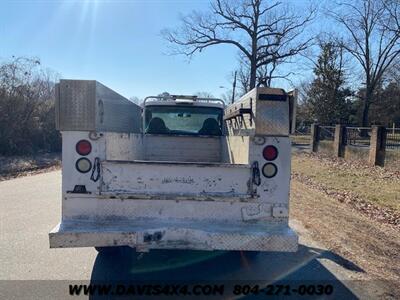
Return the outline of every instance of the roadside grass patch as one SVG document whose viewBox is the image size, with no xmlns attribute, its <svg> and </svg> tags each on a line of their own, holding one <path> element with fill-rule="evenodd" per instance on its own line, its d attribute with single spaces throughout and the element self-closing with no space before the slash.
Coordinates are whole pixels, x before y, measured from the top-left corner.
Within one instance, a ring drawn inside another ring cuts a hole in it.
<svg viewBox="0 0 400 300">
<path fill-rule="evenodd" d="M 14 156 L 0 156 L 0 181 L 22 176 L 39 173 L 48 170 L 48 171 L 59 168 L 61 165 L 61 153 L 41 153 L 36 155 Z"/>
<path fill-rule="evenodd" d="M 396 213 L 400 213 L 400 171 L 390 171 L 380 167 L 370 167 L 363 163 L 359 162 L 350 162 L 326 156 L 306 153 L 292 155 L 292 172 L 294 176 L 298 175 L 309 179 L 313 182 L 320 185 L 331 192 L 337 192 L 341 194 L 350 194 L 360 198 L 372 204 L 395 211 Z"/>
</svg>

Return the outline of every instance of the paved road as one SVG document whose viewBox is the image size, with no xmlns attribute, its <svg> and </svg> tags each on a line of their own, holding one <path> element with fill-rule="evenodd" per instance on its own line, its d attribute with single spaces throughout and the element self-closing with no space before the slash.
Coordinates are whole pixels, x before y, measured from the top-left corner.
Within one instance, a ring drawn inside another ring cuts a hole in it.
<svg viewBox="0 0 400 300">
<path fill-rule="evenodd" d="M 303 283 L 307 282 L 313 284 L 326 280 L 335 284 L 336 292 L 347 298 L 363 295 L 363 288 L 353 282 L 343 281 L 354 277 L 357 272 L 348 261 L 324 249 L 307 236 L 307 232 L 298 221 L 294 220 L 292 225 L 301 235 L 299 252 L 293 254 L 281 253 L 263 253 L 248 255 L 239 252 L 217 253 L 203 252 L 155 251 L 141 256 L 125 248 L 117 258 L 100 255 L 92 248 L 67 249 L 49 249 L 48 232 L 59 222 L 60 212 L 60 193 L 61 177 L 60 170 L 46 173 L 0 182 L 0 279 L 0 293 L 5 291 L 10 295 L 16 294 L 20 297 L 33 298 L 47 295 L 49 299 L 56 295 L 67 295 L 67 286 L 72 280 L 89 281 L 95 282 L 99 280 L 166 279 L 248 280 L 267 282 L 278 279 Z M 58 282 L 41 281 L 46 286 L 58 284 L 59 289 L 49 296 L 36 281 L 25 282 L 20 280 L 67 280 Z M 8 280 L 18 280 L 18 282 L 12 282 Z"/>
</svg>

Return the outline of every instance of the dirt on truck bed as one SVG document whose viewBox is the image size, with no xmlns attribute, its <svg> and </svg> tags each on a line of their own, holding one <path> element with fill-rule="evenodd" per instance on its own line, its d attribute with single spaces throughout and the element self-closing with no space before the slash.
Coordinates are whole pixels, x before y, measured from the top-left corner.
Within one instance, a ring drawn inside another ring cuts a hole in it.
<svg viewBox="0 0 400 300">
<path fill-rule="evenodd" d="M 388 178 L 383 187 L 379 182 L 388 175 L 385 170 L 365 167 L 361 170 L 354 165 L 309 154 L 294 154 L 293 161 L 291 196 L 291 218 L 300 221 L 314 239 L 322 243 L 324 247 L 354 263 L 357 275 L 355 279 L 366 280 L 366 285 L 374 280 L 384 289 L 383 297 L 400 299 L 400 231 L 397 208 L 394 200 L 390 196 L 390 186 L 396 191 L 399 178 L 393 175 Z M 342 187 L 340 183 L 343 179 L 343 173 L 354 173 L 353 183 L 345 183 Z M 371 201 L 375 195 L 370 194 L 384 195 L 385 203 Z M 374 189 L 367 185 L 371 183 L 371 176 L 377 176 L 377 184 Z M 364 179 L 365 187 L 363 193 L 357 192 Z M 330 178 L 321 178 L 318 174 L 322 171 Z M 365 211 L 364 206 L 372 206 L 373 212 Z M 363 179 L 359 172 L 368 174 L 368 178 Z M 342 194 L 349 194 L 347 201 Z M 351 191 L 347 189 L 351 189 L 352 184 L 356 187 Z"/>
</svg>

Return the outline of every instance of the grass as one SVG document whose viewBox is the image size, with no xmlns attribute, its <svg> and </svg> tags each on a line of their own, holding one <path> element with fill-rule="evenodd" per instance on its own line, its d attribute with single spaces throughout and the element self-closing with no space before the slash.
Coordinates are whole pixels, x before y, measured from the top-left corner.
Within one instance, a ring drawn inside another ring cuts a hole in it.
<svg viewBox="0 0 400 300">
<path fill-rule="evenodd" d="M 60 153 L 40 153 L 42 154 L 19 156 L 0 156 L 0 180 L 2 179 L 11 178 L 29 172 L 44 169 L 55 166 L 59 166 L 60 164 L 61 157 Z"/>
<path fill-rule="evenodd" d="M 297 154 L 293 156 L 292 165 L 292 172 L 301 176 L 306 176 L 316 183 L 335 191 L 352 193 L 373 204 L 400 212 L 400 172 L 391 172 L 379 167 L 370 167 L 360 163 L 350 163 L 339 159 L 321 158 L 320 156 L 304 154 Z"/>
<path fill-rule="evenodd" d="M 291 138 L 293 144 L 310 144 L 311 138 L 311 136 L 309 135 L 292 135 Z"/>
</svg>

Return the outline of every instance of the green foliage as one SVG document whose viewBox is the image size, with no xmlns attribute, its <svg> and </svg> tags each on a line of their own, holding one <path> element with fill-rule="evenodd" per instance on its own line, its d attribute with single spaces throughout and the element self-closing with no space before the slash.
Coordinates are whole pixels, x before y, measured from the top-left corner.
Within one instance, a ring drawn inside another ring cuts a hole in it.
<svg viewBox="0 0 400 300">
<path fill-rule="evenodd" d="M 345 123 L 349 122 L 351 102 L 348 99 L 352 92 L 345 86 L 345 79 L 343 67 L 343 57 L 341 48 L 331 42 L 320 44 L 321 51 L 314 68 L 315 79 L 312 82 L 306 92 L 305 105 L 303 110 L 307 110 L 309 115 L 315 120 L 322 124 Z"/>
<path fill-rule="evenodd" d="M 392 127 L 394 122 L 396 127 L 400 127 L 400 81 L 392 80 L 386 84 L 380 84 L 373 95 L 373 100 L 369 108 L 369 118 L 370 124 L 377 124 Z M 365 89 L 363 88 L 357 91 L 355 99 L 351 104 L 350 109 L 350 117 L 349 122 L 352 124 L 362 124 L 363 110 L 363 100 L 365 96 Z"/>
<path fill-rule="evenodd" d="M 59 133 L 55 129 L 54 90 L 54 76 L 48 71 L 42 69 L 38 60 L 27 58 L 13 58 L 12 60 L 0 63 L 0 155 L 28 154 L 40 151 L 60 151 L 61 147 L 61 141 Z"/>
<path fill-rule="evenodd" d="M 392 126 L 393 123 L 397 124 L 398 128 L 400 125 L 400 86 L 398 82 L 393 81 L 379 91 L 377 95 L 377 100 L 371 104 L 370 111 L 370 119 L 371 123 L 384 125 L 388 126 Z"/>
</svg>

